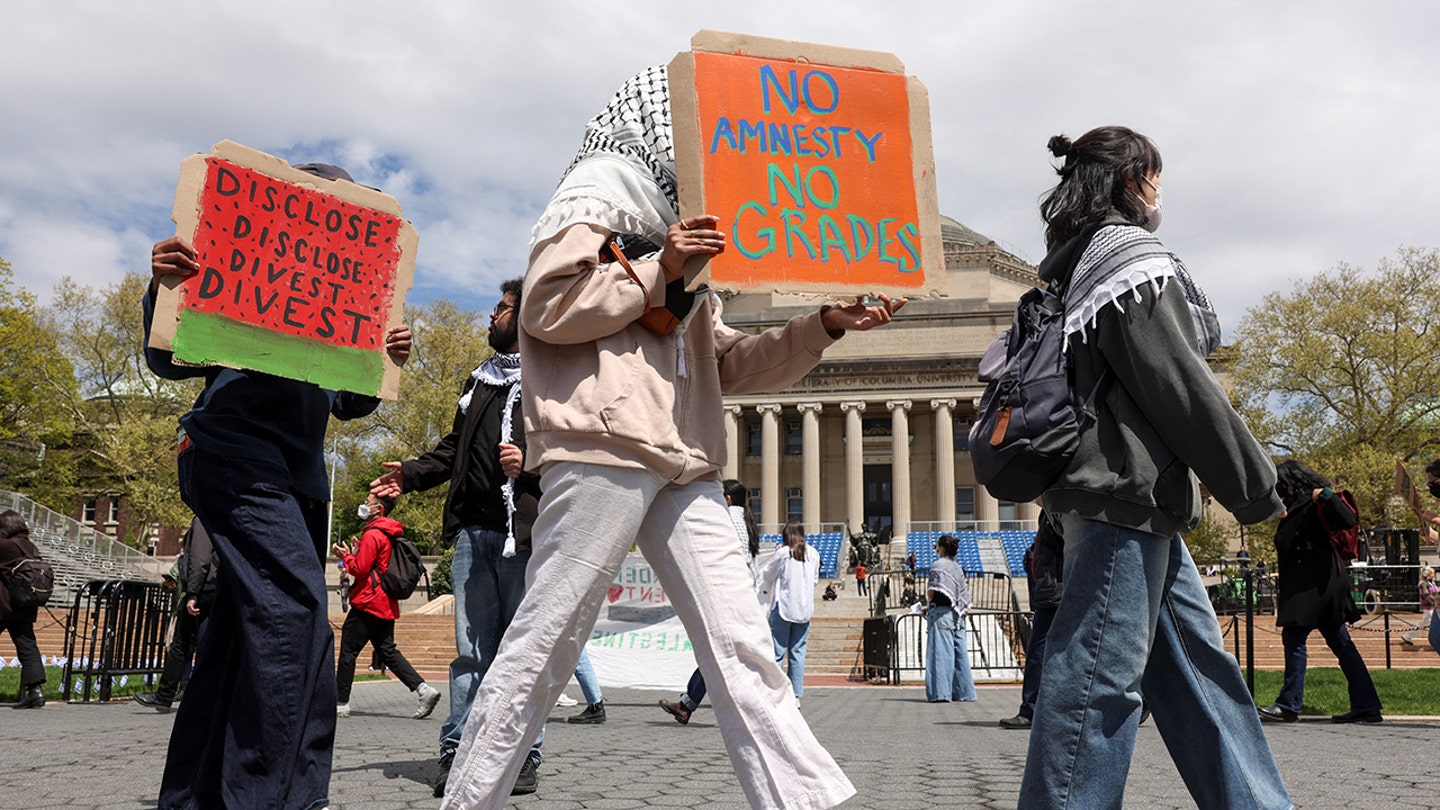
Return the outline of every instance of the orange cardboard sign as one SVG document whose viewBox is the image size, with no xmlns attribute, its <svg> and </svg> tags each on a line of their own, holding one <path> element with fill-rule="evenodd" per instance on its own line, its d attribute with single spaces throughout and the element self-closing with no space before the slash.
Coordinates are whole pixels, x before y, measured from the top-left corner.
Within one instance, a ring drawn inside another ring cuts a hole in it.
<svg viewBox="0 0 1440 810">
<path fill-rule="evenodd" d="M 735 290 L 864 294 L 882 292 L 908 296 L 944 294 L 944 277 L 926 94 L 918 81 L 905 75 L 897 59 L 884 54 L 702 32 L 692 42 L 693 52 L 678 55 L 669 67 L 682 217 L 705 213 L 716 215 L 728 237 L 726 252 L 686 267 L 690 283 Z"/>
</svg>

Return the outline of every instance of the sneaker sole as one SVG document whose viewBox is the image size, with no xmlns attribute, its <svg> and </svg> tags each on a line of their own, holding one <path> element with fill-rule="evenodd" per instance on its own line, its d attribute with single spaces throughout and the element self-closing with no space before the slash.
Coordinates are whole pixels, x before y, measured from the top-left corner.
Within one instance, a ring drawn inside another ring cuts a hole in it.
<svg viewBox="0 0 1440 810">
<path fill-rule="evenodd" d="M 429 716 L 437 706 L 441 697 L 438 691 L 427 699 L 417 712 L 413 715 L 413 719 L 422 719 Z"/>
</svg>

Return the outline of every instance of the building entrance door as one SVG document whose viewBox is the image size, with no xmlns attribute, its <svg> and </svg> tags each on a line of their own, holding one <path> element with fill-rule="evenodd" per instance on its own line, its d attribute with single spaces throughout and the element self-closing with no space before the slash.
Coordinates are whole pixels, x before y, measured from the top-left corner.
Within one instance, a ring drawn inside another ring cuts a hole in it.
<svg viewBox="0 0 1440 810">
<path fill-rule="evenodd" d="M 891 527 L 893 520 L 892 472 L 889 464 L 869 464 L 864 466 L 863 476 L 864 484 L 864 519 L 866 528 L 870 531 L 878 533 L 882 527 Z"/>
</svg>

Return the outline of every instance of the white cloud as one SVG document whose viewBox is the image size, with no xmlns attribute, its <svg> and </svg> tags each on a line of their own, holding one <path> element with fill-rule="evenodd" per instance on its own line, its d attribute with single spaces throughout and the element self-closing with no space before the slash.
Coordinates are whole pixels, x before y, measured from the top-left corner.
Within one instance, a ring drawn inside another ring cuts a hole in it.
<svg viewBox="0 0 1440 810">
<path fill-rule="evenodd" d="M 493 301 L 495 284 L 523 269 L 531 224 L 578 144 L 583 124 L 630 74 L 687 48 L 690 35 L 704 27 L 895 52 L 930 90 L 942 211 L 983 233 L 1019 247 L 1033 262 L 1044 255 L 1036 201 L 1054 180 L 1043 144 L 1050 135 L 1111 123 L 1129 124 L 1154 137 L 1166 158 L 1166 238 L 1212 292 L 1230 326 L 1265 292 L 1341 261 L 1370 265 L 1402 244 L 1436 246 L 1433 215 L 1440 207 L 1440 109 L 1432 85 L 1440 65 L 1432 40 L 1440 10 L 1430 2 L 1265 4 L 997 3 L 736 2 L 689 11 L 650 0 L 600 6 L 578 0 L 484 5 L 452 0 L 399 4 L 354 0 L 109 4 L 61 0 L 10 0 L 0 38 L 0 121 L 0 254 L 13 262 L 18 281 L 44 296 L 60 274 L 108 284 L 126 269 L 143 269 L 148 241 L 165 235 L 179 160 L 226 137 L 295 160 L 323 158 L 344 164 L 362 181 L 396 195 L 422 234 L 415 300 L 444 296 L 477 310 Z"/>
</svg>

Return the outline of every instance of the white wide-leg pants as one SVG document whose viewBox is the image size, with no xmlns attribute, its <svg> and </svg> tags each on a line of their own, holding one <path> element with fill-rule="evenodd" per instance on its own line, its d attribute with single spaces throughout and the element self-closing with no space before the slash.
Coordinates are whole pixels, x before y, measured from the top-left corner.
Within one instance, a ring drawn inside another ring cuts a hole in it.
<svg viewBox="0 0 1440 810">
<path fill-rule="evenodd" d="M 542 476 L 543 496 L 533 534 L 534 549 L 527 575 L 527 592 L 479 689 L 452 767 L 442 810 L 503 808 L 529 749 L 573 671 L 614 578 L 634 541 L 660 580 L 687 631 L 735 771 L 752 808 L 830 808 L 855 794 L 854 787 L 810 730 L 795 704 L 790 683 L 775 663 L 770 632 L 762 609 L 758 607 L 718 480 L 707 479 L 680 486 L 649 471 L 579 463 L 551 464 Z"/>
</svg>

